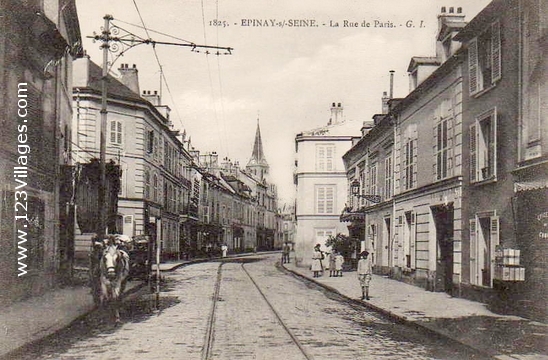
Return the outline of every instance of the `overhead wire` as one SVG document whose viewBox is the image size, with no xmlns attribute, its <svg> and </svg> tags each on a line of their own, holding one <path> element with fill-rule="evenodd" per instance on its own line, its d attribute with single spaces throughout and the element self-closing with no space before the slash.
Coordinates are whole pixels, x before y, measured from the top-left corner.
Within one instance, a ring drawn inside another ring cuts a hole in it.
<svg viewBox="0 0 548 360">
<path fill-rule="evenodd" d="M 162 69 L 163 69 L 154 45 L 153 46 L 153 52 L 159 67 L 160 67 L 160 71 L 161 79 L 163 79 L 167 90 L 169 94 L 180 124 L 183 129 L 184 127 L 177 105 L 174 100 L 173 95 L 170 88 L 164 73 Z M 133 2 L 140 19 L 147 36 L 149 40 L 150 38 L 149 31 L 145 24 L 142 16 L 138 6 L 135 0 Z M 179 40 L 186 41 L 186 40 L 179 39 Z"/>
<path fill-rule="evenodd" d="M 216 99 L 214 91 L 213 82 L 211 73 L 211 69 L 209 61 L 209 57 L 206 52 L 206 61 L 211 92 L 212 99 L 213 103 L 214 116 L 217 129 L 220 129 L 218 116 L 217 109 Z M 201 0 L 201 8 L 203 28 L 204 37 L 204 41 L 207 45 L 206 23 L 205 18 L 204 1 Z M 223 138 L 218 132 L 221 148 L 225 154 L 226 152 L 226 148 L 224 143 Z"/>
<path fill-rule="evenodd" d="M 221 73 L 220 60 L 217 56 L 217 63 L 218 75 L 219 87 L 220 97 L 221 111 L 223 130 L 226 143 L 229 144 L 227 132 L 226 121 L 226 116 L 224 105 L 224 98 L 222 82 L 221 77 Z M 219 4 L 218 0 L 216 0 L 216 20 L 220 19 L 219 18 Z M 219 25 L 216 28 L 217 41 L 216 45 L 219 46 Z M 225 149 L 227 157 L 230 157 L 230 150 L 227 144 L 227 148 Z"/>
</svg>

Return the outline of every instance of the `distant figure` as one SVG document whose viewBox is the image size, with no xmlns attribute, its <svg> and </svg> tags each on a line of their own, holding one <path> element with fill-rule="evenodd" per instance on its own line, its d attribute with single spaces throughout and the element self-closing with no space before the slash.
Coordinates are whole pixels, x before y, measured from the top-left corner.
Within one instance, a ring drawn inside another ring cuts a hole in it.
<svg viewBox="0 0 548 360">
<path fill-rule="evenodd" d="M 332 250 L 332 251 L 329 255 L 329 269 L 330 277 L 337 276 L 336 273 L 336 260 L 337 254 L 336 250 Z"/>
<path fill-rule="evenodd" d="M 222 254 L 222 258 L 225 258 L 227 256 L 228 246 L 225 244 L 224 243 L 221 247 Z"/>
<path fill-rule="evenodd" d="M 323 253 L 320 248 L 321 246 L 320 244 L 316 244 L 312 257 L 312 264 L 311 269 L 313 272 L 313 277 L 315 278 L 320 277 L 320 272 L 323 272 L 322 261 L 324 257 Z"/>
<path fill-rule="evenodd" d="M 282 248 L 282 264 L 289 263 L 290 263 L 290 247 L 288 243 L 286 242 L 285 242 Z"/>
<path fill-rule="evenodd" d="M 337 252 L 335 259 L 335 276 L 343 277 L 342 271 L 342 267 L 344 263 L 344 258 L 342 254 L 338 253 Z"/>
<path fill-rule="evenodd" d="M 372 264 L 370 259 L 368 256 L 370 252 L 364 251 L 360 254 L 360 259 L 358 262 L 357 273 L 360 283 L 362 291 L 362 300 L 369 300 L 369 287 L 372 275 Z"/>
</svg>

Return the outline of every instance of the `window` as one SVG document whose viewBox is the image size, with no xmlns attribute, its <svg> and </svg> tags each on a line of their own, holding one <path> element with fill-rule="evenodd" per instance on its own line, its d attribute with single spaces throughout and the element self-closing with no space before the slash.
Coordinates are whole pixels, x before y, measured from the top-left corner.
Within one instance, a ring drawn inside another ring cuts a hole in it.
<svg viewBox="0 0 548 360">
<path fill-rule="evenodd" d="M 492 109 L 476 118 L 476 120 L 470 127 L 470 181 L 473 182 L 496 179 L 496 109 Z"/>
<path fill-rule="evenodd" d="M 159 201 L 159 195 L 160 197 L 159 190 L 159 184 L 158 177 L 155 173 L 153 179 L 153 189 L 154 193 L 153 194 L 153 201 Z"/>
<path fill-rule="evenodd" d="M 377 195 L 378 192 L 377 187 L 377 164 L 378 163 L 374 162 L 369 166 L 368 171 L 367 178 L 368 180 L 366 194 L 371 195 Z"/>
<path fill-rule="evenodd" d="M 403 180 L 404 190 L 408 190 L 414 188 L 417 184 L 417 128 L 416 123 L 408 126 L 405 130 L 403 144 L 403 165 L 402 174 Z"/>
<path fill-rule="evenodd" d="M 489 287 L 492 287 L 493 272 L 494 272 L 493 264 L 495 247 L 499 245 L 499 218 L 491 214 L 478 215 L 474 219 L 470 219 L 470 280 L 471 284 Z"/>
<path fill-rule="evenodd" d="M 325 186 L 316 186 L 316 213 L 321 214 L 334 214 L 334 206 L 335 186 L 331 185 Z"/>
<path fill-rule="evenodd" d="M 144 199 L 149 200 L 151 195 L 151 191 L 150 188 L 151 184 L 150 183 L 150 173 L 148 169 L 144 171 Z"/>
<path fill-rule="evenodd" d="M 440 110 L 440 116 L 434 119 L 434 180 L 440 180 L 451 176 L 453 164 L 452 165 L 453 141 L 452 136 L 453 130 L 452 126 L 453 120 L 451 101 L 450 99 L 446 99 L 441 103 Z"/>
<path fill-rule="evenodd" d="M 116 145 L 122 145 L 122 123 L 119 121 L 114 120 L 110 122 L 110 143 Z"/>
<path fill-rule="evenodd" d="M 494 85 L 501 77 L 501 48 L 500 25 L 498 21 L 494 23 L 485 31 L 476 38 L 470 41 L 468 50 L 469 74 L 469 89 L 471 95 L 475 94 Z"/>
<path fill-rule="evenodd" d="M 385 199 L 389 199 L 393 196 L 392 191 L 393 190 L 392 181 L 393 168 L 392 163 L 392 153 L 388 153 L 385 159 Z"/>
<path fill-rule="evenodd" d="M 316 150 L 316 171 L 334 171 L 334 161 L 335 145 L 317 145 Z"/>
<path fill-rule="evenodd" d="M 405 263 L 406 268 L 415 268 L 416 259 L 415 248 L 416 237 L 415 230 L 416 232 L 415 221 L 415 213 L 409 211 L 405 213 L 405 226 L 403 230 L 404 234 L 404 241 Z"/>
<path fill-rule="evenodd" d="M 148 154 L 152 154 L 154 151 L 154 131 L 150 130 L 151 131 L 147 131 L 147 135 L 146 142 L 147 142 L 146 146 L 146 150 Z"/>
</svg>

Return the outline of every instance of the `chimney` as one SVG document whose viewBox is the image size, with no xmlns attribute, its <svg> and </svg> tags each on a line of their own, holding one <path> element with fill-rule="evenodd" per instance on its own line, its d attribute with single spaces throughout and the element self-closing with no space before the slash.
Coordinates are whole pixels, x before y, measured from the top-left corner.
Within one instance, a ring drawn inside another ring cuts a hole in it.
<svg viewBox="0 0 548 360">
<path fill-rule="evenodd" d="M 118 70 L 121 75 L 120 81 L 127 87 L 137 94 L 140 94 L 138 76 L 138 72 L 137 68 L 135 64 L 130 68 L 128 64 L 122 64 Z"/>
<path fill-rule="evenodd" d="M 383 94 L 381 101 L 382 101 L 382 114 L 387 114 L 389 111 L 388 101 L 390 100 L 390 96 L 389 98 L 386 91 L 384 91 Z"/>
<path fill-rule="evenodd" d="M 331 118 L 328 124 L 330 125 L 332 124 L 336 124 L 342 122 L 343 118 L 343 108 L 341 104 L 341 103 L 336 104 L 335 102 L 332 103 L 331 112 Z"/>
<path fill-rule="evenodd" d="M 153 91 L 152 94 L 150 90 L 143 90 L 141 97 L 145 99 L 151 103 L 152 105 L 157 106 L 161 105 L 161 101 L 160 96 L 159 96 L 157 91 Z"/>
</svg>

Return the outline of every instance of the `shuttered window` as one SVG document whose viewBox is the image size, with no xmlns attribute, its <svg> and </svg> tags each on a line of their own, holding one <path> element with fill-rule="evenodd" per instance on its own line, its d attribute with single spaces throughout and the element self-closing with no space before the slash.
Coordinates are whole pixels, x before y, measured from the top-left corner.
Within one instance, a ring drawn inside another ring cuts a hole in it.
<svg viewBox="0 0 548 360">
<path fill-rule="evenodd" d="M 497 128 L 497 115 L 496 108 L 493 108 L 477 117 L 475 122 L 470 125 L 470 181 L 473 182 L 488 180 L 496 180 L 497 172 L 497 144 L 496 140 Z"/>
<path fill-rule="evenodd" d="M 331 185 L 325 186 L 316 186 L 316 214 L 333 214 L 335 207 L 335 187 Z"/>
<path fill-rule="evenodd" d="M 492 24 L 482 33 L 478 37 L 471 40 L 468 44 L 468 56 L 469 86 L 470 94 L 473 95 L 491 87 L 502 78 L 501 36 L 501 31 L 500 22 L 497 21 Z"/>
<path fill-rule="evenodd" d="M 122 140 L 123 136 L 122 131 L 122 122 L 114 120 L 110 121 L 110 143 L 114 145 L 122 145 Z"/>
</svg>

